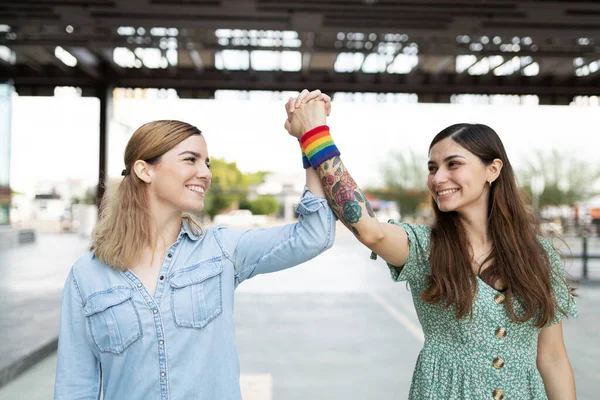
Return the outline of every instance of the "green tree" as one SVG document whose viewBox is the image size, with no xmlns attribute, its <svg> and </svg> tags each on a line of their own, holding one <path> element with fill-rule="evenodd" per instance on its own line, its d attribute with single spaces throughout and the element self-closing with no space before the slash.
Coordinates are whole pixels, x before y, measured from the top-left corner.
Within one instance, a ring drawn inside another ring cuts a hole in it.
<svg viewBox="0 0 600 400">
<path fill-rule="evenodd" d="M 246 198 L 243 198 L 239 203 L 238 208 L 244 210 L 251 210 L 252 204 L 252 202 Z"/>
<path fill-rule="evenodd" d="M 427 173 L 427 167 L 426 160 L 422 157 L 417 156 L 414 151 L 411 150 L 406 153 L 396 152 L 389 155 L 387 160 L 382 166 L 385 182 L 385 187 L 381 189 L 369 189 L 370 193 L 384 200 L 391 200 L 396 202 L 403 216 L 412 216 L 416 215 L 420 204 L 427 199 L 428 190 L 426 185 Z"/>
<path fill-rule="evenodd" d="M 96 204 L 97 200 L 96 191 L 97 193 L 97 187 L 95 186 L 93 187 L 88 187 L 85 191 L 84 195 L 81 197 L 75 197 L 72 202 L 74 204 L 82 204 L 91 205 Z M 114 190 L 114 187 L 110 189 Z"/>
<path fill-rule="evenodd" d="M 558 205 L 573 205 L 577 202 L 588 199 L 594 195 L 593 185 L 600 177 L 600 163 L 592 163 L 588 160 L 579 159 L 576 155 L 562 152 L 556 149 L 549 152 L 536 151 L 524 167 L 517 172 L 519 182 L 526 193 L 533 198 L 531 183 L 534 176 L 542 176 L 544 181 L 544 189 L 539 196 L 539 206 Z"/>
<path fill-rule="evenodd" d="M 220 212 L 235 205 L 243 206 L 250 208 L 246 199 L 249 185 L 262 183 L 268 172 L 261 171 L 254 173 L 245 174 L 240 171 L 235 162 L 229 163 L 222 159 L 215 158 L 211 158 L 212 185 L 205 200 L 204 213 L 208 215 L 211 219 Z"/>
<path fill-rule="evenodd" d="M 276 198 L 270 195 L 262 195 L 250 203 L 250 209 L 253 214 L 258 215 L 271 215 L 276 213 L 279 211 L 280 205 Z"/>
</svg>

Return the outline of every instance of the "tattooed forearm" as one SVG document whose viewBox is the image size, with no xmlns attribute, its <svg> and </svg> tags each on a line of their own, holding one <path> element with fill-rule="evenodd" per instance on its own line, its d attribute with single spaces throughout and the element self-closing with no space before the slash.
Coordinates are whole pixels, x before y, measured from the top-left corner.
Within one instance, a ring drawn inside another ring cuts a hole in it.
<svg viewBox="0 0 600 400">
<path fill-rule="evenodd" d="M 365 215 L 375 219 L 375 215 L 371 206 L 363 192 L 358 186 L 346 169 L 339 156 L 337 156 L 319 165 L 318 170 L 330 206 L 340 221 L 357 236 L 360 236 L 359 228 L 353 225 L 358 224 Z"/>
</svg>

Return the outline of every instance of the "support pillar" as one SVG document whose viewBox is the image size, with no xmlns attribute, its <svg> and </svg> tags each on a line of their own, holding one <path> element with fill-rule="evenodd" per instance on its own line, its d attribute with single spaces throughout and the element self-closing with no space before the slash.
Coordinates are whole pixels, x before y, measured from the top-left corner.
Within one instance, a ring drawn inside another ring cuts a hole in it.
<svg viewBox="0 0 600 400">
<path fill-rule="evenodd" d="M 99 135 L 99 157 L 98 184 L 96 194 L 96 203 L 99 209 L 106 190 L 107 180 L 107 155 L 108 133 L 108 125 L 112 111 L 112 105 L 113 87 L 106 85 L 98 85 L 96 88 L 96 96 L 100 101 Z"/>
<path fill-rule="evenodd" d="M 6 226 L 10 225 L 10 215 L 11 197 L 10 176 L 11 152 L 11 132 L 12 110 L 12 102 L 13 86 L 9 83 L 2 83 L 0 86 L 0 226 Z"/>
</svg>

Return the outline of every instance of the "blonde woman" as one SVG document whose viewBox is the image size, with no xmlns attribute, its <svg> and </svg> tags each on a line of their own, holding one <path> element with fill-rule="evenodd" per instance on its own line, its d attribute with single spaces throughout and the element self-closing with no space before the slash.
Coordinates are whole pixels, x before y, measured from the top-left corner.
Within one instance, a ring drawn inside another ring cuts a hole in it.
<svg viewBox="0 0 600 400">
<path fill-rule="evenodd" d="M 234 230 L 221 227 L 202 228 L 186 212 L 201 211 L 211 183 L 210 164 L 206 141 L 197 128 L 180 121 L 154 121 L 142 126 L 133 134 L 126 148 L 124 178 L 114 193 L 103 201 L 101 219 L 95 229 L 91 251 L 79 259 L 71 269 L 63 293 L 54 399 L 98 399 L 102 390 L 105 399 L 241 399 L 239 383 L 239 365 L 235 342 L 233 315 L 234 290 L 241 282 L 258 274 L 278 271 L 303 263 L 331 247 L 335 236 L 335 221 L 316 173 L 312 168 L 306 169 L 306 188 L 297 207 L 298 223 L 273 228 L 253 230 Z M 314 98 L 328 99 L 313 91 Z"/>
</svg>

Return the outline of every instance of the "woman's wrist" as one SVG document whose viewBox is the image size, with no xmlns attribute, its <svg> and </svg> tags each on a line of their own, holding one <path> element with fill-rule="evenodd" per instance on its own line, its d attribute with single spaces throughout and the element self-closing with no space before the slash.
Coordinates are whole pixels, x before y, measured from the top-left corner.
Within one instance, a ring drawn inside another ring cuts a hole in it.
<svg viewBox="0 0 600 400">
<path fill-rule="evenodd" d="M 302 158 L 303 168 L 306 169 L 311 167 L 310 161 L 309 160 L 304 151 L 304 150 L 301 149 L 302 153 Z"/>
</svg>

